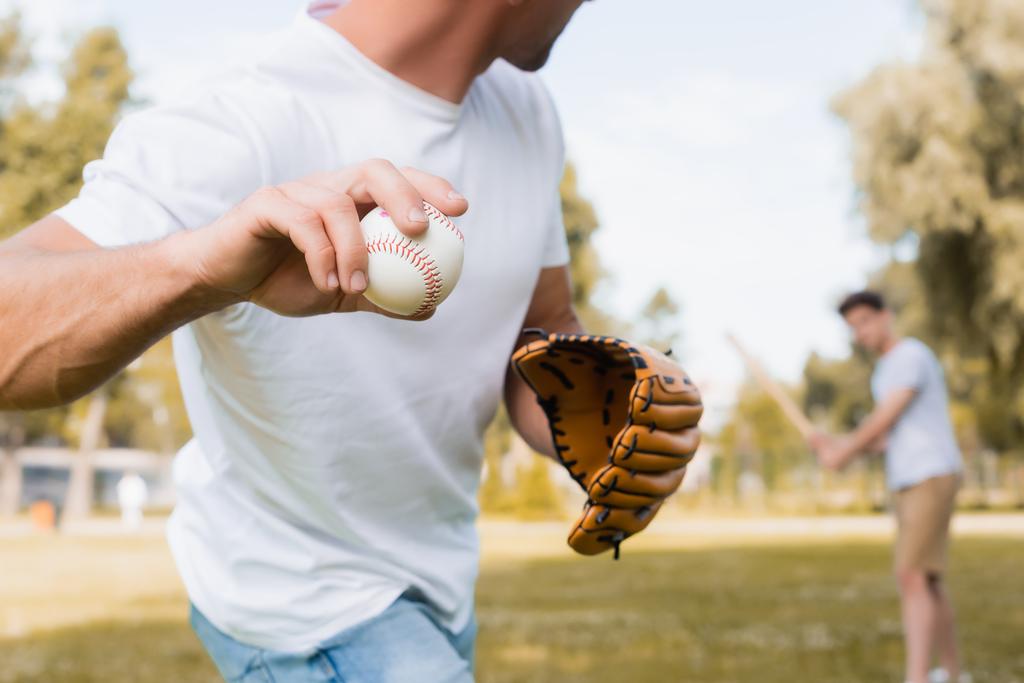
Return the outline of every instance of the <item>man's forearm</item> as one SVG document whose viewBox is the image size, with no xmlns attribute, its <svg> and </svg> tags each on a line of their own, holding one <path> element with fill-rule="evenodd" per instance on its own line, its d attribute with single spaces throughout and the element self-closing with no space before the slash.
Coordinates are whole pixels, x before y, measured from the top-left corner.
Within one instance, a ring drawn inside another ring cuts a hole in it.
<svg viewBox="0 0 1024 683">
<path fill-rule="evenodd" d="M 506 381 L 506 404 L 512 424 L 517 432 L 535 451 L 551 457 L 556 457 L 549 423 L 545 414 L 537 401 L 537 397 L 516 372 L 510 368 Z M 584 331 L 576 316 L 566 317 L 562 323 L 547 331 L 582 334 Z M 521 338 L 519 343 L 526 343 L 529 338 Z"/>
<path fill-rule="evenodd" d="M 506 380 L 506 404 L 511 422 L 515 430 L 534 451 L 555 458 L 555 451 L 549 423 L 545 414 L 538 403 L 536 396 L 514 370 L 510 370 Z"/>
<path fill-rule="evenodd" d="M 181 325 L 232 303 L 225 295 L 212 295 L 199 287 L 181 247 L 188 235 L 183 233 L 155 243 L 114 250 L 50 251 L 12 241 L 0 246 L 0 411 L 53 407 L 73 400 L 102 384 L 165 335 Z"/>
</svg>

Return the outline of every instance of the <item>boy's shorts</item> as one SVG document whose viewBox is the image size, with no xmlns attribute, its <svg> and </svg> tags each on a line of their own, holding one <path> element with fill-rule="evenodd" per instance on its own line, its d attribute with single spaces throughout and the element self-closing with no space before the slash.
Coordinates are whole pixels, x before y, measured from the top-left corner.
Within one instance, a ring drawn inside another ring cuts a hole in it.
<svg viewBox="0 0 1024 683">
<path fill-rule="evenodd" d="M 894 566 L 897 573 L 905 571 L 920 571 L 932 573 L 942 573 L 946 570 L 948 552 L 950 523 L 961 479 L 959 474 L 951 474 L 931 478 L 896 492 L 894 501 L 898 532 L 895 548 Z"/>
</svg>

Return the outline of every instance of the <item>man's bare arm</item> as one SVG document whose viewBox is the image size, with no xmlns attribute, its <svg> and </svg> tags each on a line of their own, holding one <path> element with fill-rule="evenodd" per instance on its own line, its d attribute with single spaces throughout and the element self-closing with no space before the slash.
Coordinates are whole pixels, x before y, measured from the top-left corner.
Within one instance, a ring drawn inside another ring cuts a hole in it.
<svg viewBox="0 0 1024 683">
<path fill-rule="evenodd" d="M 119 250 L 102 250 L 59 217 L 49 216 L 0 246 L 0 396 L 0 410 L 20 410 L 47 407 L 69 402 L 103 383 L 162 337 L 180 325 L 232 302 L 232 298 L 200 286 L 193 269 L 182 263 L 178 250 L 181 237 Z"/>
<path fill-rule="evenodd" d="M 548 332 L 583 333 L 583 329 L 573 308 L 570 281 L 567 267 L 543 269 L 538 280 L 524 323 L 523 328 L 542 328 Z M 512 424 L 521 437 L 537 452 L 553 457 L 555 453 L 548 421 L 533 392 L 513 370 L 509 367 L 505 384 L 505 401 Z M 529 339 L 519 338 L 517 347 Z"/>
<path fill-rule="evenodd" d="M 374 160 L 349 168 L 258 191 L 208 227 L 178 233 L 155 243 L 110 250 L 99 248 L 59 217 L 50 216 L 0 245 L 0 411 L 48 407 L 66 403 L 98 387 L 163 336 L 183 324 L 238 301 L 248 300 L 287 316 L 362 311 L 386 314 L 361 296 L 366 286 L 366 252 L 358 217 L 375 204 L 385 207 L 405 234 L 417 235 L 427 228 L 424 199 L 451 216 L 464 213 L 468 204 L 445 180 L 411 169 L 398 170 L 386 161 Z"/>
</svg>

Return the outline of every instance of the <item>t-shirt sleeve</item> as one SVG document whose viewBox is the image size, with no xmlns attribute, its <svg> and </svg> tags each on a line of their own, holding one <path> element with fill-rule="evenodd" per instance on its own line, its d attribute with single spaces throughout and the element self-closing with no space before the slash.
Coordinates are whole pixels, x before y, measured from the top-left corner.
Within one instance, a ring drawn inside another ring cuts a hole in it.
<svg viewBox="0 0 1024 683">
<path fill-rule="evenodd" d="M 561 197 L 559 191 L 556 187 L 555 196 L 552 202 L 553 207 L 549 214 L 548 223 L 546 227 L 547 233 L 542 264 L 544 268 L 560 267 L 569 263 L 570 257 L 563 215 Z"/>
<path fill-rule="evenodd" d="M 157 240 L 179 230 L 198 228 L 211 222 L 262 185 L 264 162 L 253 143 L 250 128 L 226 98 L 210 93 L 172 107 L 158 107 L 130 115 L 123 119 L 109 139 L 102 158 L 87 164 L 83 173 L 84 184 L 78 196 L 55 213 L 101 247 L 114 247 Z"/>
<path fill-rule="evenodd" d="M 931 361 L 930 352 L 918 345 L 910 343 L 898 350 L 898 354 L 888 366 L 885 384 L 886 394 L 901 389 L 910 389 L 916 392 L 921 392 L 924 388 L 927 379 L 929 366 Z"/>
</svg>

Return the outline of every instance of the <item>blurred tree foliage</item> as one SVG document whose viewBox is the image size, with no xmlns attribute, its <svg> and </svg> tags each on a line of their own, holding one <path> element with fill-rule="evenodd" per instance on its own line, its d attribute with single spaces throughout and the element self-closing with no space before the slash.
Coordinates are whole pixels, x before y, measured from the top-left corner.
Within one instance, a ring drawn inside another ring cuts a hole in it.
<svg viewBox="0 0 1024 683">
<path fill-rule="evenodd" d="M 608 275 L 592 242 L 593 236 L 600 226 L 593 205 L 579 194 L 576 168 L 568 163 L 560 187 L 563 214 L 567 240 L 571 256 L 570 269 L 573 291 L 573 303 L 585 330 L 597 334 L 622 334 L 622 323 L 609 313 L 600 309 L 595 303 L 595 294 L 599 286 L 608 279 Z"/>
<path fill-rule="evenodd" d="M 15 96 L 14 83 L 31 65 L 31 53 L 23 37 L 18 14 L 0 20 L 0 99 L 0 105 L 8 106 Z"/>
<path fill-rule="evenodd" d="M 852 130 L 855 180 L 860 190 L 860 207 L 867 219 L 872 238 L 883 244 L 915 246 L 916 257 L 911 264 L 896 263 L 880 275 L 891 297 L 902 300 L 901 321 L 935 348 L 947 368 L 961 427 L 972 426 L 987 445 L 1002 451 L 1020 449 L 1024 435 L 1024 253 L 1024 3 L 1001 0 L 921 0 L 927 17 L 927 44 L 918 62 L 884 65 L 836 99 L 834 106 Z"/>
<path fill-rule="evenodd" d="M 114 29 L 95 29 L 80 39 L 63 71 L 64 96 L 57 102 L 34 104 L 19 98 L 14 91 L 5 93 L 0 119 L 0 237 L 8 236 L 63 205 L 77 194 L 81 184 L 82 168 L 87 162 L 100 156 L 128 95 L 128 87 L 132 79 L 126 55 Z M 0 29 L 0 72 L 11 82 L 28 70 L 30 50 L 13 19 L 6 20 Z"/>
<path fill-rule="evenodd" d="M 19 86 L 27 76 L 45 76 L 45 64 L 35 74 L 31 48 L 16 16 L 0 21 L 0 238 L 10 236 L 66 203 L 79 192 L 83 164 L 99 157 L 124 105 L 129 102 L 129 88 L 133 76 L 117 32 L 103 27 L 88 32 L 78 40 L 60 74 L 65 89 L 59 101 L 34 103 L 18 96 Z M 162 341 L 106 386 L 110 398 L 105 423 L 106 444 L 168 451 L 182 444 L 190 434 L 174 371 L 169 339 Z M 18 446 L 24 443 L 63 443 L 76 445 L 88 402 L 84 400 L 55 410 L 0 414 L 0 445 Z"/>
<path fill-rule="evenodd" d="M 721 430 L 716 441 L 720 468 L 715 477 L 716 492 L 728 499 L 736 498 L 739 479 L 746 472 L 758 475 L 767 493 L 772 493 L 784 485 L 792 473 L 811 464 L 810 451 L 799 432 L 795 429 L 772 398 L 755 384 L 747 382 L 741 389 L 729 420 Z"/>
<path fill-rule="evenodd" d="M 678 325 L 681 312 L 680 306 L 671 296 L 665 288 L 661 287 L 655 292 L 642 310 L 641 319 L 638 324 L 641 341 L 651 347 L 664 352 L 674 349 L 679 340 L 680 334 Z"/>
<path fill-rule="evenodd" d="M 855 427 L 871 410 L 873 406 L 870 390 L 871 360 L 861 353 L 856 352 L 848 358 L 838 361 L 823 358 L 813 353 L 804 366 L 804 388 L 803 403 L 805 411 L 815 423 L 830 430 L 847 431 Z"/>
</svg>

